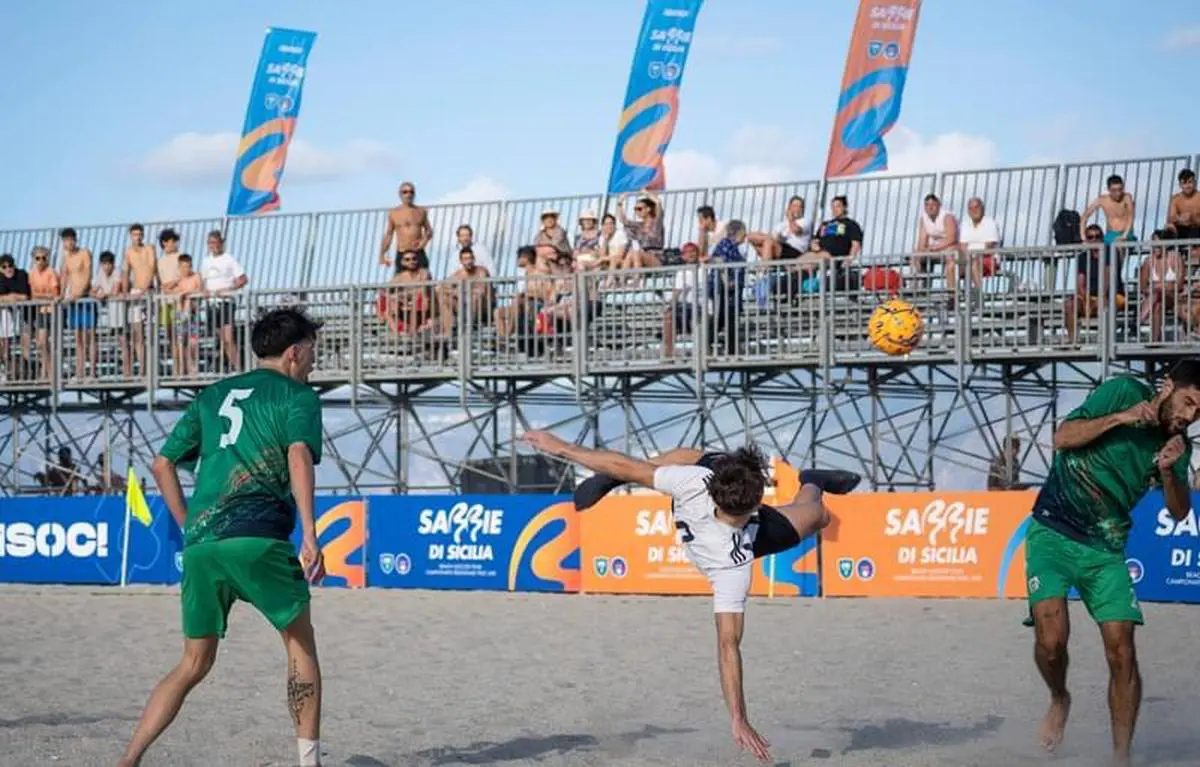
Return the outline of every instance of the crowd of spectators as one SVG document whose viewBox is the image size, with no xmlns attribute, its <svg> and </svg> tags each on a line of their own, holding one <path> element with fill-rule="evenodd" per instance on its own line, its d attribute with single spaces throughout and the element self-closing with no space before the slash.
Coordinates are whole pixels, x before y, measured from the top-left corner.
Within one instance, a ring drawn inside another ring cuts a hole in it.
<svg viewBox="0 0 1200 767">
<path fill-rule="evenodd" d="M 432 274 L 428 250 L 435 234 L 428 211 L 417 204 L 414 184 L 400 185 L 400 204 L 389 211 L 378 260 L 394 271 L 376 306 L 378 316 L 394 334 L 451 344 L 456 326 L 492 326 L 501 343 L 538 330 L 551 333 L 568 328 L 580 302 L 590 318 L 602 310 L 601 291 L 643 288 L 650 268 L 688 264 L 727 265 L 710 271 L 705 285 L 696 284 L 696 274 L 681 270 L 670 287 L 652 286 L 664 300 L 660 332 L 669 355 L 679 334 L 693 330 L 696 299 L 703 298 L 717 330 L 740 313 L 747 294 L 746 262 L 755 258 L 771 272 L 755 286 L 758 293 L 793 299 L 822 290 L 820 275 L 828 275 L 826 288 L 849 294 L 864 290 L 919 293 L 934 275 L 953 287 L 961 280 L 974 289 L 1002 270 L 1003 231 L 980 196 L 969 199 L 960 218 L 931 192 L 923 200 L 907 265 L 863 266 L 864 231 L 844 195 L 831 198 L 827 217 L 814 224 L 803 196 L 789 198 L 776 226 L 760 232 L 704 203 L 697 208 L 691 235 L 669 243 L 662 199 L 652 193 L 620 197 L 611 214 L 589 209 L 568 223 L 553 206 L 541 211 L 539 227 L 516 253 L 517 278 L 510 286 L 485 279 L 497 274 L 497 258 L 476 237 L 470 221 L 458 224 L 455 234 L 456 269 L 441 279 Z M 233 299 L 250 280 L 218 229 L 208 233 L 203 259 L 180 251 L 180 236 L 170 228 L 159 233 L 157 245 L 146 242 L 143 225 L 128 227 L 128 243 L 120 257 L 108 250 L 95 257 L 70 227 L 60 231 L 57 263 L 46 246 L 33 247 L 27 268 L 20 268 L 11 254 L 0 254 L 0 375 L 19 380 L 48 380 L 47 361 L 59 359 L 62 377 L 79 382 L 94 381 L 115 368 L 126 380 L 144 375 L 150 358 L 148 314 L 156 312 L 160 364 L 178 378 L 198 373 L 201 339 L 209 339 L 209 370 L 236 372 L 241 365 Z M 1117 307 L 1124 306 L 1126 289 L 1122 263 L 1112 271 L 1113 243 L 1135 239 L 1136 203 L 1119 176 L 1107 178 L 1107 191 L 1089 203 L 1081 215 L 1064 209 L 1055 224 L 1058 244 L 1080 244 L 1075 294 L 1064 301 L 1064 326 L 1073 340 L 1081 318 L 1094 319 L 1104 310 L 1109 273 L 1116 273 Z M 1161 340 L 1164 325 L 1176 320 L 1190 332 L 1200 321 L 1200 283 L 1189 279 L 1196 254 L 1170 244 L 1176 238 L 1200 238 L 1200 203 L 1193 170 L 1181 171 L 1165 222 L 1150 236 L 1157 243 L 1138 270 L 1139 316 Z M 53 322 L 57 317 L 70 350 L 54 350 Z M 577 296 L 577 273 L 591 274 L 584 296 Z M 1103 214 L 1103 226 L 1087 222 L 1095 211 Z M 952 309 L 955 290 L 945 291 Z M 110 355 L 101 365 L 101 348 Z"/>
</svg>

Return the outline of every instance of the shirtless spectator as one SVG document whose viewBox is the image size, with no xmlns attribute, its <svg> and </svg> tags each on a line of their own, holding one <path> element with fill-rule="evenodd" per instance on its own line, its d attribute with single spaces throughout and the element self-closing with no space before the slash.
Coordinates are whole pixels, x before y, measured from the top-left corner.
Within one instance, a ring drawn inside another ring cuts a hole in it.
<svg viewBox="0 0 1200 767">
<path fill-rule="evenodd" d="M 28 307 L 18 307 L 11 304 L 28 302 L 32 298 L 28 272 L 16 267 L 14 258 L 9 254 L 2 254 L 0 258 L 0 362 L 6 375 L 13 379 L 21 380 L 27 377 L 29 367 L 30 337 L 34 314 Z M 20 357 L 12 356 L 12 344 L 19 341 Z"/>
<path fill-rule="evenodd" d="M 75 347 L 76 379 L 87 378 L 86 362 L 90 361 L 92 374 L 97 375 L 98 350 L 95 344 L 95 330 L 97 322 L 97 305 L 90 297 L 93 264 L 90 250 L 78 246 L 76 231 L 72 228 L 64 228 L 60 233 L 62 258 L 60 278 L 62 292 L 60 297 L 64 303 L 65 329 L 74 331 Z"/>
<path fill-rule="evenodd" d="M 461 303 L 460 288 L 465 281 L 468 285 L 470 294 L 469 316 L 472 328 L 478 328 L 486 325 L 492 321 L 495 304 L 492 284 L 486 280 L 491 276 L 487 269 L 477 264 L 472 248 L 463 248 L 459 254 L 460 268 L 446 281 L 439 284 L 440 315 L 443 340 L 453 337 L 455 323 Z"/>
<path fill-rule="evenodd" d="M 972 286 L 978 289 L 984 276 L 992 276 L 998 267 L 994 250 L 1000 246 L 1001 236 L 997 222 L 991 216 L 986 215 L 983 201 L 976 196 L 967 201 L 967 216 L 962 223 L 959 233 L 961 251 L 966 258 L 970 272 Z M 946 280 L 948 285 L 957 285 L 957 262 L 952 259 L 946 263 Z"/>
<path fill-rule="evenodd" d="M 566 230 L 559 224 L 559 212 L 551 208 L 546 208 L 541 215 L 541 225 L 533 241 L 539 263 L 553 264 L 558 262 L 562 256 L 572 257 L 572 250 Z"/>
<path fill-rule="evenodd" d="M 170 284 L 170 288 L 164 288 L 164 293 L 172 299 L 162 305 L 171 307 L 171 315 L 175 324 L 172 335 L 176 341 L 172 349 L 174 375 L 178 377 L 194 376 L 198 374 L 198 349 L 200 330 L 198 297 L 203 294 L 204 286 L 200 275 L 193 270 L 193 261 L 189 254 L 178 254 L 174 256 L 175 278 Z"/>
<path fill-rule="evenodd" d="M 494 263 L 489 250 L 486 246 L 474 240 L 472 227 L 468 224 L 461 224 L 456 231 L 456 238 L 459 250 L 466 248 L 471 249 L 475 257 L 475 263 L 486 270 L 491 274 L 495 273 Z"/>
<path fill-rule="evenodd" d="M 44 381 L 50 380 L 50 369 L 48 365 L 54 364 L 50 334 L 53 322 L 53 316 L 61 291 L 60 278 L 50 267 L 50 250 L 39 245 L 32 250 L 33 266 L 29 273 L 29 282 L 33 300 L 43 302 L 53 302 L 49 305 L 41 305 L 36 308 L 35 331 L 35 340 L 38 364 L 37 379 Z"/>
<path fill-rule="evenodd" d="M 124 377 L 128 379 L 132 377 L 126 328 L 126 306 L 123 300 L 125 293 L 122 275 L 115 268 L 115 254 L 109 251 L 103 251 L 99 257 L 99 270 L 92 288 L 91 297 L 97 301 L 104 310 L 98 324 L 106 330 L 108 335 L 118 340 L 122 355 Z"/>
<path fill-rule="evenodd" d="M 929 271 L 938 260 L 942 260 L 944 273 L 947 277 L 947 286 L 953 290 L 957 283 L 949 281 L 950 274 L 957 275 L 957 269 L 949 265 L 956 260 L 959 250 L 959 225 L 954 215 L 943 208 L 940 199 L 934 194 L 930 193 L 924 198 L 922 214 L 919 218 L 918 235 L 914 252 L 910 257 L 910 272 L 914 277 Z"/>
<path fill-rule="evenodd" d="M 210 331 L 218 334 L 229 367 L 228 372 L 240 371 L 239 355 L 234 332 L 236 308 L 231 296 L 246 286 L 249 281 L 240 263 L 224 249 L 224 236 L 220 230 L 212 230 L 207 237 L 208 256 L 203 263 L 200 272 L 206 296 L 214 299 L 209 302 L 207 312 Z"/>
<path fill-rule="evenodd" d="M 1115 304 L 1118 311 L 1126 305 L 1125 291 L 1122 276 L 1122 253 L 1116 253 L 1104 244 L 1104 231 L 1097 225 L 1093 224 L 1086 227 L 1084 231 L 1085 250 L 1081 251 L 1077 258 L 1076 293 L 1064 301 L 1064 323 L 1070 344 L 1074 345 L 1077 341 L 1077 323 L 1079 317 L 1090 318 L 1101 317 L 1108 308 L 1107 300 L 1109 279 L 1113 273 L 1112 256 L 1117 258 L 1115 293 Z"/>
<path fill-rule="evenodd" d="M 715 210 L 711 205 L 702 205 L 697 210 L 697 236 L 695 243 L 699 253 L 706 259 L 711 256 L 712 252 L 716 245 L 725 235 L 726 224 L 717 220 Z"/>
<path fill-rule="evenodd" d="M 172 293 L 179 278 L 179 235 L 172 229 L 164 229 L 159 236 L 159 244 L 163 254 L 158 258 L 157 269 L 158 289 L 162 294 Z M 159 328 L 164 332 L 166 349 L 175 349 L 174 333 L 175 329 L 175 306 L 173 302 L 159 300 L 158 305 Z"/>
<path fill-rule="evenodd" d="M 1196 174 L 1190 169 L 1182 169 L 1178 176 L 1180 190 L 1171 197 L 1168 209 L 1166 229 L 1174 233 L 1175 239 L 1186 240 L 1200 239 L 1200 195 L 1197 195 Z"/>
<path fill-rule="evenodd" d="M 393 287 L 387 291 L 387 317 L 389 324 L 397 333 L 414 333 L 427 330 L 432 327 L 432 312 L 433 306 L 431 286 L 432 278 L 428 270 L 420 266 L 419 256 L 416 252 L 410 251 L 399 255 L 397 263 L 399 267 L 390 282 Z"/>
<path fill-rule="evenodd" d="M 1123 177 L 1114 174 L 1108 177 L 1106 184 L 1108 191 L 1089 203 L 1081 217 L 1081 235 L 1085 236 L 1089 226 L 1088 221 L 1097 210 L 1103 211 L 1106 224 L 1102 240 L 1107 246 L 1118 241 L 1132 241 L 1136 239 L 1132 231 L 1135 217 L 1135 202 L 1132 196 L 1125 191 Z"/>
<path fill-rule="evenodd" d="M 127 315 L 131 338 L 123 344 L 126 349 L 132 348 L 132 358 L 140 375 L 145 375 L 146 304 L 149 292 L 153 288 L 157 274 L 156 252 L 154 246 L 144 242 L 144 227 L 140 224 L 134 224 L 129 228 L 130 244 L 125 251 L 121 276 L 129 302 Z M 123 364 L 127 378 L 131 373 L 131 362 L 127 353 Z"/>
<path fill-rule="evenodd" d="M 497 334 L 502 337 L 511 336 L 516 329 L 528 325 L 527 318 L 535 316 L 540 307 L 537 300 L 530 292 L 531 280 L 536 282 L 536 250 L 531 246 L 523 246 L 518 249 L 517 258 L 518 275 L 516 281 L 516 293 L 508 305 L 498 307 L 495 312 L 495 322 Z"/>
<path fill-rule="evenodd" d="M 395 264 L 396 274 L 401 273 L 402 268 L 399 257 L 405 253 L 411 252 L 415 254 L 420 268 L 428 271 L 429 263 L 426 249 L 433 236 L 433 232 L 426 209 L 415 205 L 415 186 L 410 182 L 403 182 L 399 188 L 400 204 L 389 211 L 387 226 L 380 248 L 379 256 L 381 265 L 389 266 L 393 263 L 388 255 L 393 246 L 397 257 Z"/>
</svg>

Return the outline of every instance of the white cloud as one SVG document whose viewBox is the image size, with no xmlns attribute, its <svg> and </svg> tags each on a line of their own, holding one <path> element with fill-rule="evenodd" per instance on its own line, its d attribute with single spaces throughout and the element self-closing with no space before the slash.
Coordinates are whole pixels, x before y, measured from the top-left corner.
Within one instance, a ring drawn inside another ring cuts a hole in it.
<svg viewBox="0 0 1200 767">
<path fill-rule="evenodd" d="M 241 135 L 230 132 L 208 133 L 186 132 L 173 137 L 133 164 L 131 171 L 166 184 L 182 186 L 203 186 L 228 183 Z M 357 138 L 335 147 L 320 147 L 297 137 L 289 147 L 284 179 L 289 183 L 309 183 L 333 180 L 367 172 L 397 170 L 400 164 L 399 154 L 390 145 L 373 139 Z"/>
<path fill-rule="evenodd" d="M 668 150 L 665 159 L 668 187 L 674 189 L 731 185 L 750 185 L 799 180 L 801 168 L 807 157 L 803 136 L 772 125 L 747 124 L 738 128 L 732 136 L 726 149 L 719 155 L 692 149 Z"/>
<path fill-rule="evenodd" d="M 884 137 L 888 152 L 888 173 L 901 174 L 925 173 L 929 172 L 984 169 L 995 167 L 999 164 L 999 151 L 994 141 L 985 137 L 958 132 L 939 134 L 927 140 L 911 129 L 898 125 Z"/>
<path fill-rule="evenodd" d="M 509 195 L 509 190 L 502 183 L 482 174 L 471 179 L 462 187 L 445 194 L 436 200 L 436 204 L 456 204 L 480 202 L 489 202 L 506 199 Z"/>
<path fill-rule="evenodd" d="M 686 189 L 712 186 L 721 183 L 722 170 L 720 162 L 714 156 L 695 150 L 686 149 L 677 151 L 670 150 L 665 154 L 664 162 L 666 171 L 668 189 Z"/>
<path fill-rule="evenodd" d="M 1179 51 L 1200 48 L 1200 24 L 1187 27 L 1175 27 L 1168 32 L 1163 41 L 1163 47 L 1170 51 Z"/>
</svg>

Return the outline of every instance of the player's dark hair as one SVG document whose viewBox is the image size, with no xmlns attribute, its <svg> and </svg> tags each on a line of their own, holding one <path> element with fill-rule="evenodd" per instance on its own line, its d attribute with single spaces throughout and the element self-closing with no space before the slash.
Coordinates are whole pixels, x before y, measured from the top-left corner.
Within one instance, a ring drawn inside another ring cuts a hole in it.
<svg viewBox="0 0 1200 767">
<path fill-rule="evenodd" d="M 259 359 L 268 359 L 280 357 L 291 346 L 306 341 L 314 341 L 323 323 L 310 319 L 303 310 L 291 307 L 284 307 L 267 311 L 261 314 L 254 324 L 251 331 L 251 346 L 254 353 Z"/>
<path fill-rule="evenodd" d="M 1178 361 L 1171 369 L 1167 375 L 1177 387 L 1200 388 L 1200 359 L 1192 358 L 1186 358 Z"/>
<path fill-rule="evenodd" d="M 767 480 L 767 466 L 765 457 L 756 445 L 750 445 L 723 456 L 714 462 L 711 475 L 705 481 L 710 496 L 717 507 L 726 513 L 735 516 L 745 516 L 757 510 L 761 503 Z"/>
</svg>

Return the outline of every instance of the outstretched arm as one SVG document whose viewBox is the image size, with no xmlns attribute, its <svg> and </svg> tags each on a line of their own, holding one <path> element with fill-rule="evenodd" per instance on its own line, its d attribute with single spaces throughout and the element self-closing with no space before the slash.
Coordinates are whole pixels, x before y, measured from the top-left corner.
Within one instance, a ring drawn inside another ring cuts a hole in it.
<svg viewBox="0 0 1200 767">
<path fill-rule="evenodd" d="M 718 661 L 723 696 L 731 716 L 732 735 L 737 743 L 762 761 L 770 761 L 769 744 L 748 722 L 743 687 L 742 662 L 740 647 L 744 626 L 744 612 L 720 612 L 715 615 L 718 640 Z"/>
<path fill-rule="evenodd" d="M 523 440 L 542 452 L 551 455 L 562 457 L 597 473 L 606 475 L 627 483 L 636 483 L 649 488 L 654 488 L 655 465 L 614 451 L 593 449 L 569 443 L 548 432 L 542 431 L 530 431 L 523 436 Z"/>
</svg>

